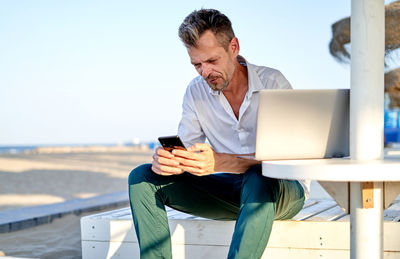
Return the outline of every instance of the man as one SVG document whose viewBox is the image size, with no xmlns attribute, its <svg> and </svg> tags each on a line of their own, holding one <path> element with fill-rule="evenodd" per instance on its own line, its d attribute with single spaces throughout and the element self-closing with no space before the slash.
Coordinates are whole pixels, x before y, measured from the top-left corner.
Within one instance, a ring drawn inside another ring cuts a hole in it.
<svg viewBox="0 0 400 259">
<path fill-rule="evenodd" d="M 229 251 L 228 258 L 260 258 L 267 244 L 274 219 L 288 219 L 297 214 L 302 208 L 307 190 L 297 181 L 271 179 L 262 176 L 260 163 L 254 160 L 237 157 L 239 156 L 255 154 L 256 120 L 258 104 L 258 90 L 265 89 L 291 88 L 290 84 L 279 71 L 269 68 L 252 65 L 239 55 L 239 43 L 233 32 L 230 20 L 218 11 L 201 9 L 187 16 L 179 29 L 179 35 L 186 47 L 192 64 L 200 75 L 189 84 L 184 98 L 182 119 L 179 125 L 178 133 L 188 149 L 169 152 L 161 148 L 156 149 L 152 163 L 140 166 L 133 170 L 129 177 L 129 194 L 134 223 L 140 247 L 141 258 L 171 258 L 170 236 L 165 205 L 180 211 L 202 217 L 220 220 L 237 220 Z M 210 144 L 203 143 L 207 139 Z"/>
</svg>

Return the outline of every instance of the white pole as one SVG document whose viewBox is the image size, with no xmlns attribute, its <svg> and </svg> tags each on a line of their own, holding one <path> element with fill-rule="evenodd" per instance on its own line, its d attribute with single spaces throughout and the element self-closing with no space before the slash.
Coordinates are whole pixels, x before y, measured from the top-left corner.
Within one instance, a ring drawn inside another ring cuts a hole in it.
<svg viewBox="0 0 400 259">
<path fill-rule="evenodd" d="M 383 159 L 384 98 L 384 14 L 384 0 L 352 0 L 351 13 L 351 85 L 350 108 L 350 155 L 353 160 L 368 160 Z M 383 220 L 382 183 L 373 183 L 373 208 L 365 208 L 362 194 L 363 188 L 361 183 L 351 183 L 350 188 L 351 226 L 351 258 L 383 258 Z"/>
<path fill-rule="evenodd" d="M 353 0 L 351 11 L 351 85 L 350 108 L 350 150 L 352 159 L 360 160 L 383 159 L 384 104 L 384 0 Z"/>
<path fill-rule="evenodd" d="M 351 259 L 361 259 L 370 258 L 383 259 L 383 193 L 382 191 L 383 183 L 374 183 L 373 197 L 374 199 L 374 208 L 363 208 L 362 192 L 362 188 L 361 183 L 353 182 L 350 183 L 351 225 Z"/>
</svg>

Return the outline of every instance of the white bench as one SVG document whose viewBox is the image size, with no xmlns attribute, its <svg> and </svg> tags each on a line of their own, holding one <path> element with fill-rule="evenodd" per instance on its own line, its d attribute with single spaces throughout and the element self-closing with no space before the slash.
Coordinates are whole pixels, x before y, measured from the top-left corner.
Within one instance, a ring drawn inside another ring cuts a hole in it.
<svg viewBox="0 0 400 259">
<path fill-rule="evenodd" d="M 340 207 L 333 200 L 308 200 L 302 210 L 291 220 L 275 221 L 269 242 L 262 258 L 277 258 L 281 259 L 288 258 L 330 258 L 334 259 L 341 258 L 350 258 L 350 222 L 349 215 L 344 213 Z M 139 258 L 139 248 L 129 207 L 117 210 L 88 216 L 81 218 L 82 254 L 82 259 L 123 258 Z M 167 208 L 171 233 L 173 258 L 226 258 L 234 227 L 234 221 L 216 221 L 192 216 Z M 400 200 L 384 211 L 385 222 L 384 227 L 384 242 L 385 258 L 400 258 Z"/>
</svg>

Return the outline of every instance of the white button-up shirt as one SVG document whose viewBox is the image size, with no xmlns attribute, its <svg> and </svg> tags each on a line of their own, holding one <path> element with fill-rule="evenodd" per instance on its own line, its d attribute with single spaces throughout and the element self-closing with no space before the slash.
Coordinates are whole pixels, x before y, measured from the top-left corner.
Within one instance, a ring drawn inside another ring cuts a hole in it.
<svg viewBox="0 0 400 259">
<path fill-rule="evenodd" d="M 196 143 L 203 143 L 207 140 L 215 151 L 220 153 L 241 154 L 255 153 L 256 137 L 257 114 L 259 99 L 259 91 L 263 89 L 291 89 L 291 86 L 287 79 L 277 70 L 270 68 L 251 64 L 239 56 L 238 61 L 243 65 L 247 66 L 248 76 L 248 90 L 239 111 L 239 118 L 237 119 L 229 103 L 222 92 L 212 90 L 203 78 L 199 76 L 192 80 L 187 88 L 183 101 L 183 109 L 182 118 L 179 125 L 178 133 L 187 148 Z"/>
<path fill-rule="evenodd" d="M 237 119 L 229 103 L 222 92 L 212 90 L 203 78 L 199 76 L 192 80 L 187 89 L 183 102 L 183 109 L 182 118 L 179 125 L 178 133 L 187 148 L 196 143 L 203 143 L 207 139 L 210 144 L 216 152 L 236 154 L 255 153 L 257 114 L 259 98 L 259 91 L 263 89 L 290 89 L 291 85 L 279 71 L 271 68 L 258 66 L 241 62 L 247 66 L 248 76 L 248 90 L 239 111 L 239 118 Z M 239 61 L 245 61 L 243 58 L 239 57 Z"/>
</svg>

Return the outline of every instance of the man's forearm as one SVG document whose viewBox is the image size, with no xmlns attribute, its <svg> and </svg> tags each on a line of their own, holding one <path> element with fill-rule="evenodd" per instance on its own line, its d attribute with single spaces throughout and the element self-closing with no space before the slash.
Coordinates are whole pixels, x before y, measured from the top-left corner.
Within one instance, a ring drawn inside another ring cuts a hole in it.
<svg viewBox="0 0 400 259">
<path fill-rule="evenodd" d="M 237 157 L 241 155 L 235 154 L 215 153 L 215 168 L 214 168 L 216 172 L 224 172 L 239 173 L 243 173 L 250 167 L 257 164 L 259 164 L 262 162 L 256 160 L 243 158 L 239 158 Z"/>
</svg>

